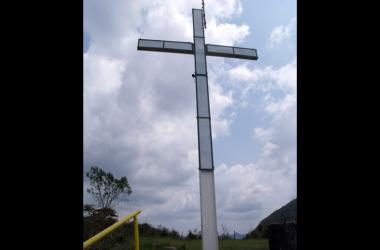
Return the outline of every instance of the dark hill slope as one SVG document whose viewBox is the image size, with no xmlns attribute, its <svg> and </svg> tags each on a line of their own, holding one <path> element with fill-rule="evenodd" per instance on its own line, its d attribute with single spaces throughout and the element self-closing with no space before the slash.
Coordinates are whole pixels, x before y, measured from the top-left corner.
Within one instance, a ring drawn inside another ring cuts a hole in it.
<svg viewBox="0 0 380 250">
<path fill-rule="evenodd" d="M 279 209 L 273 212 L 268 216 L 261 221 L 255 229 L 247 234 L 246 238 L 262 238 L 262 237 L 266 238 L 267 236 L 267 227 L 269 224 L 276 223 L 280 223 L 292 221 L 296 221 L 297 219 L 297 199 L 294 199 Z"/>
</svg>

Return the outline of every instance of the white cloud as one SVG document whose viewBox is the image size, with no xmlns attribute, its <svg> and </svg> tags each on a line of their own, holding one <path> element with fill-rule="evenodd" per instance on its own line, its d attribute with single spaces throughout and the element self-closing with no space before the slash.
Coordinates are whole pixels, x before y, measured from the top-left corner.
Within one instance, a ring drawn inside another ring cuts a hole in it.
<svg viewBox="0 0 380 250">
<path fill-rule="evenodd" d="M 295 181 L 291 178 L 284 178 L 281 169 L 268 169 L 266 160 L 254 164 L 240 165 L 234 165 L 230 166 L 224 165 L 219 166 L 215 171 L 216 192 L 216 196 L 218 211 L 218 225 L 227 224 L 232 229 L 236 229 L 247 232 L 258 224 L 262 219 L 294 197 L 294 192 L 291 192 Z"/>
<path fill-rule="evenodd" d="M 233 116 L 227 117 L 223 115 L 226 108 L 227 108 L 233 104 L 232 92 L 225 93 L 221 85 L 217 84 L 215 80 L 210 76 L 209 83 L 210 99 L 210 103 L 212 103 L 211 107 L 212 123 L 212 130 L 213 138 L 216 138 L 220 136 L 228 135 L 230 126 L 233 121 Z"/>
<path fill-rule="evenodd" d="M 223 21 L 227 19 L 231 18 L 235 16 L 239 16 L 242 12 L 243 8 L 242 7 L 242 1 L 240 0 L 216 0 L 212 1 L 205 1 L 206 19 L 213 18 L 220 20 L 218 21 Z M 201 2 L 199 1 L 195 1 L 195 5 L 192 6 L 197 6 Z"/>
<path fill-rule="evenodd" d="M 250 32 L 249 30 L 249 26 L 245 25 L 239 25 L 227 23 L 217 24 L 215 19 L 207 23 L 206 35 L 206 43 L 223 45 L 230 46 L 234 45 L 236 42 L 240 42 L 244 41 L 244 38 L 248 36 Z"/>
<path fill-rule="evenodd" d="M 226 200 L 232 200 L 231 205 L 235 209 L 242 207 L 248 210 L 258 206 L 257 211 L 258 214 L 251 219 L 253 228 L 258 223 L 257 218 L 262 218 L 269 214 L 273 209 L 283 205 L 291 199 L 296 197 L 296 175 L 297 171 L 296 156 L 297 142 L 296 144 L 297 132 L 296 114 L 297 112 L 297 67 L 296 58 L 290 62 L 280 67 L 266 66 L 249 68 L 248 64 L 242 64 L 230 69 L 228 73 L 232 82 L 231 86 L 235 87 L 237 93 L 241 94 L 240 102 L 245 102 L 250 98 L 250 94 L 254 94 L 255 98 L 261 98 L 258 102 L 262 107 L 269 122 L 267 127 L 256 127 L 252 129 L 253 133 L 252 139 L 258 140 L 261 144 L 261 152 L 257 161 L 252 164 L 233 166 L 224 165 L 222 169 L 229 173 L 228 176 L 233 174 L 240 182 L 234 188 L 240 190 L 233 190 L 228 196 L 228 191 L 219 199 Z M 236 193 L 240 193 L 238 197 L 250 196 L 249 201 L 235 200 Z M 249 211 L 246 216 L 252 216 L 253 212 Z M 223 216 L 228 213 L 224 208 Z M 230 223 L 236 223 L 236 218 Z M 260 187 L 255 189 L 256 185 Z M 232 187 L 225 183 L 228 187 Z M 254 193 L 258 194 L 256 197 Z"/>
<path fill-rule="evenodd" d="M 295 93 L 297 86 L 297 58 L 294 58 L 291 62 L 287 64 L 280 67 L 276 68 L 272 66 L 256 67 L 252 69 L 248 68 L 247 64 L 241 64 L 233 68 L 228 71 L 229 77 L 231 79 L 231 83 L 237 87 L 244 93 L 251 91 L 260 91 L 267 92 L 271 90 L 277 89 L 286 93 Z"/>
<path fill-rule="evenodd" d="M 274 132 L 273 128 L 268 128 L 268 129 L 257 127 L 259 128 L 255 128 L 254 131 L 255 137 L 259 139 L 261 142 L 265 142 L 269 140 L 269 139 L 273 137 Z"/>
<path fill-rule="evenodd" d="M 248 68 L 246 64 L 240 64 L 240 65 L 234 68 L 229 71 L 231 79 L 233 80 L 240 81 L 255 81 L 259 78 L 258 77 L 256 74 L 257 71 L 253 72 L 249 69 Z"/>
<path fill-rule="evenodd" d="M 286 25 L 282 25 L 274 27 L 271 32 L 268 41 L 269 39 L 269 48 L 273 48 L 278 46 L 285 42 L 286 41 L 290 40 L 295 34 L 296 23 L 296 19 L 294 18 L 290 20 L 290 22 Z"/>
<path fill-rule="evenodd" d="M 122 74 L 125 69 L 123 62 L 120 60 L 97 55 L 95 54 L 84 54 L 84 81 L 89 83 L 85 85 L 85 93 L 91 95 L 97 95 L 108 96 L 112 94 L 117 92 L 122 83 L 122 79 L 121 78 Z"/>
</svg>

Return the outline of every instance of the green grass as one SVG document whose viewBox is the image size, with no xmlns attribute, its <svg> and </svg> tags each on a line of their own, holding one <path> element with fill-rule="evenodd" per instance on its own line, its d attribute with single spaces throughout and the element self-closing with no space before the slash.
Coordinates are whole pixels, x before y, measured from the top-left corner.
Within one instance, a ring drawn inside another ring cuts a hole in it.
<svg viewBox="0 0 380 250">
<path fill-rule="evenodd" d="M 201 240 L 182 240 L 165 238 L 151 237 L 141 237 L 140 240 L 140 250 L 164 250 L 166 246 L 174 246 L 178 250 L 201 250 Z M 268 245 L 268 241 L 265 239 L 261 240 L 261 239 L 254 240 L 253 238 L 249 240 L 219 240 L 219 250 L 267 250 L 269 249 Z"/>
</svg>

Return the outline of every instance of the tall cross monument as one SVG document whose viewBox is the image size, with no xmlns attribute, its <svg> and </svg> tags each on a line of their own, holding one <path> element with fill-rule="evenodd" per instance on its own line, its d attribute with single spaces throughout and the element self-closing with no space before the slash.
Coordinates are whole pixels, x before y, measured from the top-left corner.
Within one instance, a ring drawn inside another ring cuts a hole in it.
<svg viewBox="0 0 380 250">
<path fill-rule="evenodd" d="M 193 27 L 193 43 L 189 42 L 168 41 L 162 40 L 139 39 L 137 49 L 151 51 L 190 54 L 194 55 L 195 67 L 195 71 L 194 75 L 196 84 L 196 98 L 197 116 L 198 138 L 199 173 L 200 181 L 201 226 L 202 240 L 202 250 L 218 250 L 218 242 L 216 212 L 213 153 L 212 142 L 211 123 L 209 97 L 206 56 L 214 56 L 253 60 L 258 60 L 256 49 L 206 44 L 204 35 L 205 23 L 205 14 L 204 9 L 192 9 Z"/>
</svg>

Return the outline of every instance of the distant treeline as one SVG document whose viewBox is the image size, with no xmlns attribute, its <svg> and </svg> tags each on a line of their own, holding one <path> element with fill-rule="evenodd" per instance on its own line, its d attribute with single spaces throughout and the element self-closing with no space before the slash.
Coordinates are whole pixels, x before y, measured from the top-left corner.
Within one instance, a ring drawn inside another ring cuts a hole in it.
<svg viewBox="0 0 380 250">
<path fill-rule="evenodd" d="M 175 230 L 173 229 L 169 229 L 160 225 L 157 227 L 155 227 L 147 223 L 144 223 L 139 225 L 139 233 L 141 237 L 156 237 L 154 236 L 161 237 L 167 237 L 175 239 L 179 239 L 182 238 L 180 234 Z"/>
</svg>

